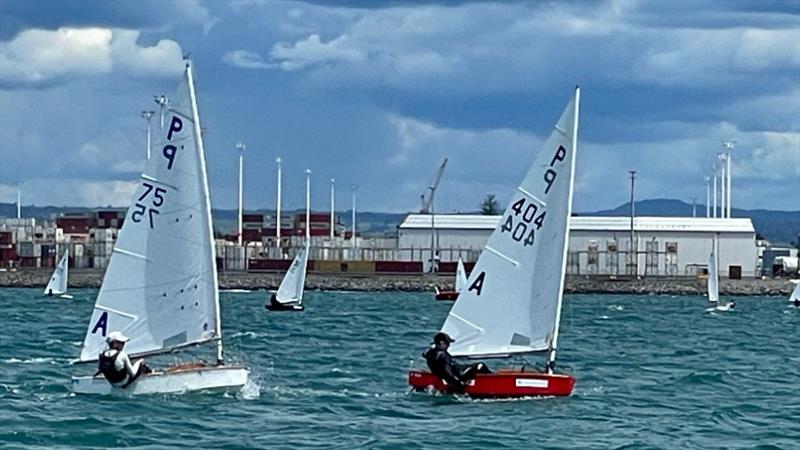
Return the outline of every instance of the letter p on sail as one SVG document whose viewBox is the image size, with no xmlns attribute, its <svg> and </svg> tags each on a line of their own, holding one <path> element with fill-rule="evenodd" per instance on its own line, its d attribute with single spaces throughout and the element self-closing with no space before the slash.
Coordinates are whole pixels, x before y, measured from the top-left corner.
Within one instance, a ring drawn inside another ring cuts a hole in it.
<svg viewBox="0 0 800 450">
<path fill-rule="evenodd" d="M 181 119 L 177 116 L 173 116 L 171 121 L 169 131 L 168 129 L 167 141 L 172 141 L 173 133 L 180 132 L 183 128 Z"/>
</svg>

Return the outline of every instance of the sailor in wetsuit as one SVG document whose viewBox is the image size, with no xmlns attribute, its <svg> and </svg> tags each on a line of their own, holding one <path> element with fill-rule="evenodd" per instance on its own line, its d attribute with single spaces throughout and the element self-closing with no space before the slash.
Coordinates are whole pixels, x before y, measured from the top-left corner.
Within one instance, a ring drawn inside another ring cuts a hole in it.
<svg viewBox="0 0 800 450">
<path fill-rule="evenodd" d="M 117 330 L 109 333 L 106 339 L 108 346 L 106 350 L 100 353 L 98 361 L 98 374 L 102 374 L 113 386 L 118 387 L 125 388 L 135 381 L 140 375 L 152 372 L 145 364 L 143 359 L 138 360 L 132 364 L 127 354 L 123 349 L 125 344 L 130 339 Z"/>
<path fill-rule="evenodd" d="M 427 364 L 432 373 L 447 383 L 452 391 L 463 391 L 468 381 L 472 379 L 479 373 L 492 373 L 484 363 L 478 363 L 464 366 L 457 364 L 447 350 L 452 342 L 456 341 L 444 332 L 438 332 L 433 339 L 433 343 L 423 354 Z"/>
</svg>

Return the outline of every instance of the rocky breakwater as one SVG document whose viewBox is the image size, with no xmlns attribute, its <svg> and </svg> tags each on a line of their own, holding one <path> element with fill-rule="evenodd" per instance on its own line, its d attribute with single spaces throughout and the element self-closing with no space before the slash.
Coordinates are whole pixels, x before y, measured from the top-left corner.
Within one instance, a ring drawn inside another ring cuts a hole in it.
<svg viewBox="0 0 800 450">
<path fill-rule="evenodd" d="M 306 288 L 310 290 L 391 291 L 433 292 L 435 286 L 444 289 L 453 289 L 454 276 L 449 274 L 440 276 L 424 275 L 331 274 L 310 273 L 306 281 Z M 564 290 L 569 293 L 655 294 L 686 295 L 705 295 L 706 285 L 704 280 L 687 277 L 656 277 L 636 279 L 600 277 L 568 276 Z M 765 295 L 788 296 L 795 285 L 785 279 L 753 279 L 731 280 L 723 279 L 720 283 L 720 295 Z M 219 274 L 220 289 L 277 289 L 282 277 L 281 273 L 224 272 Z M 50 270 L 19 270 L 15 271 L 0 271 L 0 287 L 17 287 L 44 288 L 51 274 Z M 74 288 L 98 288 L 101 284 L 104 271 L 92 269 L 74 269 L 70 271 L 69 287 Z"/>
</svg>

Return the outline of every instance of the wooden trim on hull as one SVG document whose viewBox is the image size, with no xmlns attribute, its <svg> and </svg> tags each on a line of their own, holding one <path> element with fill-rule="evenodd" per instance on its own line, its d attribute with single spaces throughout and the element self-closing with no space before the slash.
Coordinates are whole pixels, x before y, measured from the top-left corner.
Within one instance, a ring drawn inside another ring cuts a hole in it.
<svg viewBox="0 0 800 450">
<path fill-rule="evenodd" d="M 468 385 L 465 391 L 467 395 L 477 398 L 504 398 L 538 396 L 570 396 L 576 380 L 569 375 L 514 371 L 507 370 L 488 374 L 478 374 Z M 410 370 L 408 377 L 409 385 L 415 390 L 426 390 L 431 387 L 442 392 L 448 392 L 448 386 L 440 379 L 428 371 Z"/>
</svg>

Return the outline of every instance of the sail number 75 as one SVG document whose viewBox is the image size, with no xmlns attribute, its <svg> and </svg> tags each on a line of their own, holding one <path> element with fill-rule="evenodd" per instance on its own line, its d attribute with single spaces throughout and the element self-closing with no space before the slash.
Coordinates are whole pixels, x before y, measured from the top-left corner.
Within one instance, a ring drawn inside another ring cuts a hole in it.
<svg viewBox="0 0 800 450">
<path fill-rule="evenodd" d="M 506 217 L 501 228 L 501 233 L 509 232 L 512 239 L 518 242 L 522 242 L 524 246 L 533 245 L 535 238 L 535 231 L 541 228 L 544 222 L 546 211 L 543 211 L 537 215 L 538 211 L 538 205 L 525 201 L 527 200 L 523 197 L 513 203 L 509 212 L 514 212 Z"/>
<path fill-rule="evenodd" d="M 142 185 L 145 189 L 144 193 L 139 196 L 134 206 L 134 210 L 131 216 L 132 220 L 137 223 L 141 222 L 142 217 L 146 212 L 148 215 L 150 228 L 154 228 L 154 215 L 159 215 L 159 209 L 164 203 L 164 198 L 163 194 L 166 193 L 166 189 L 154 186 L 154 185 L 143 181 Z M 142 203 L 151 193 L 153 198 L 150 205 Z"/>
</svg>

